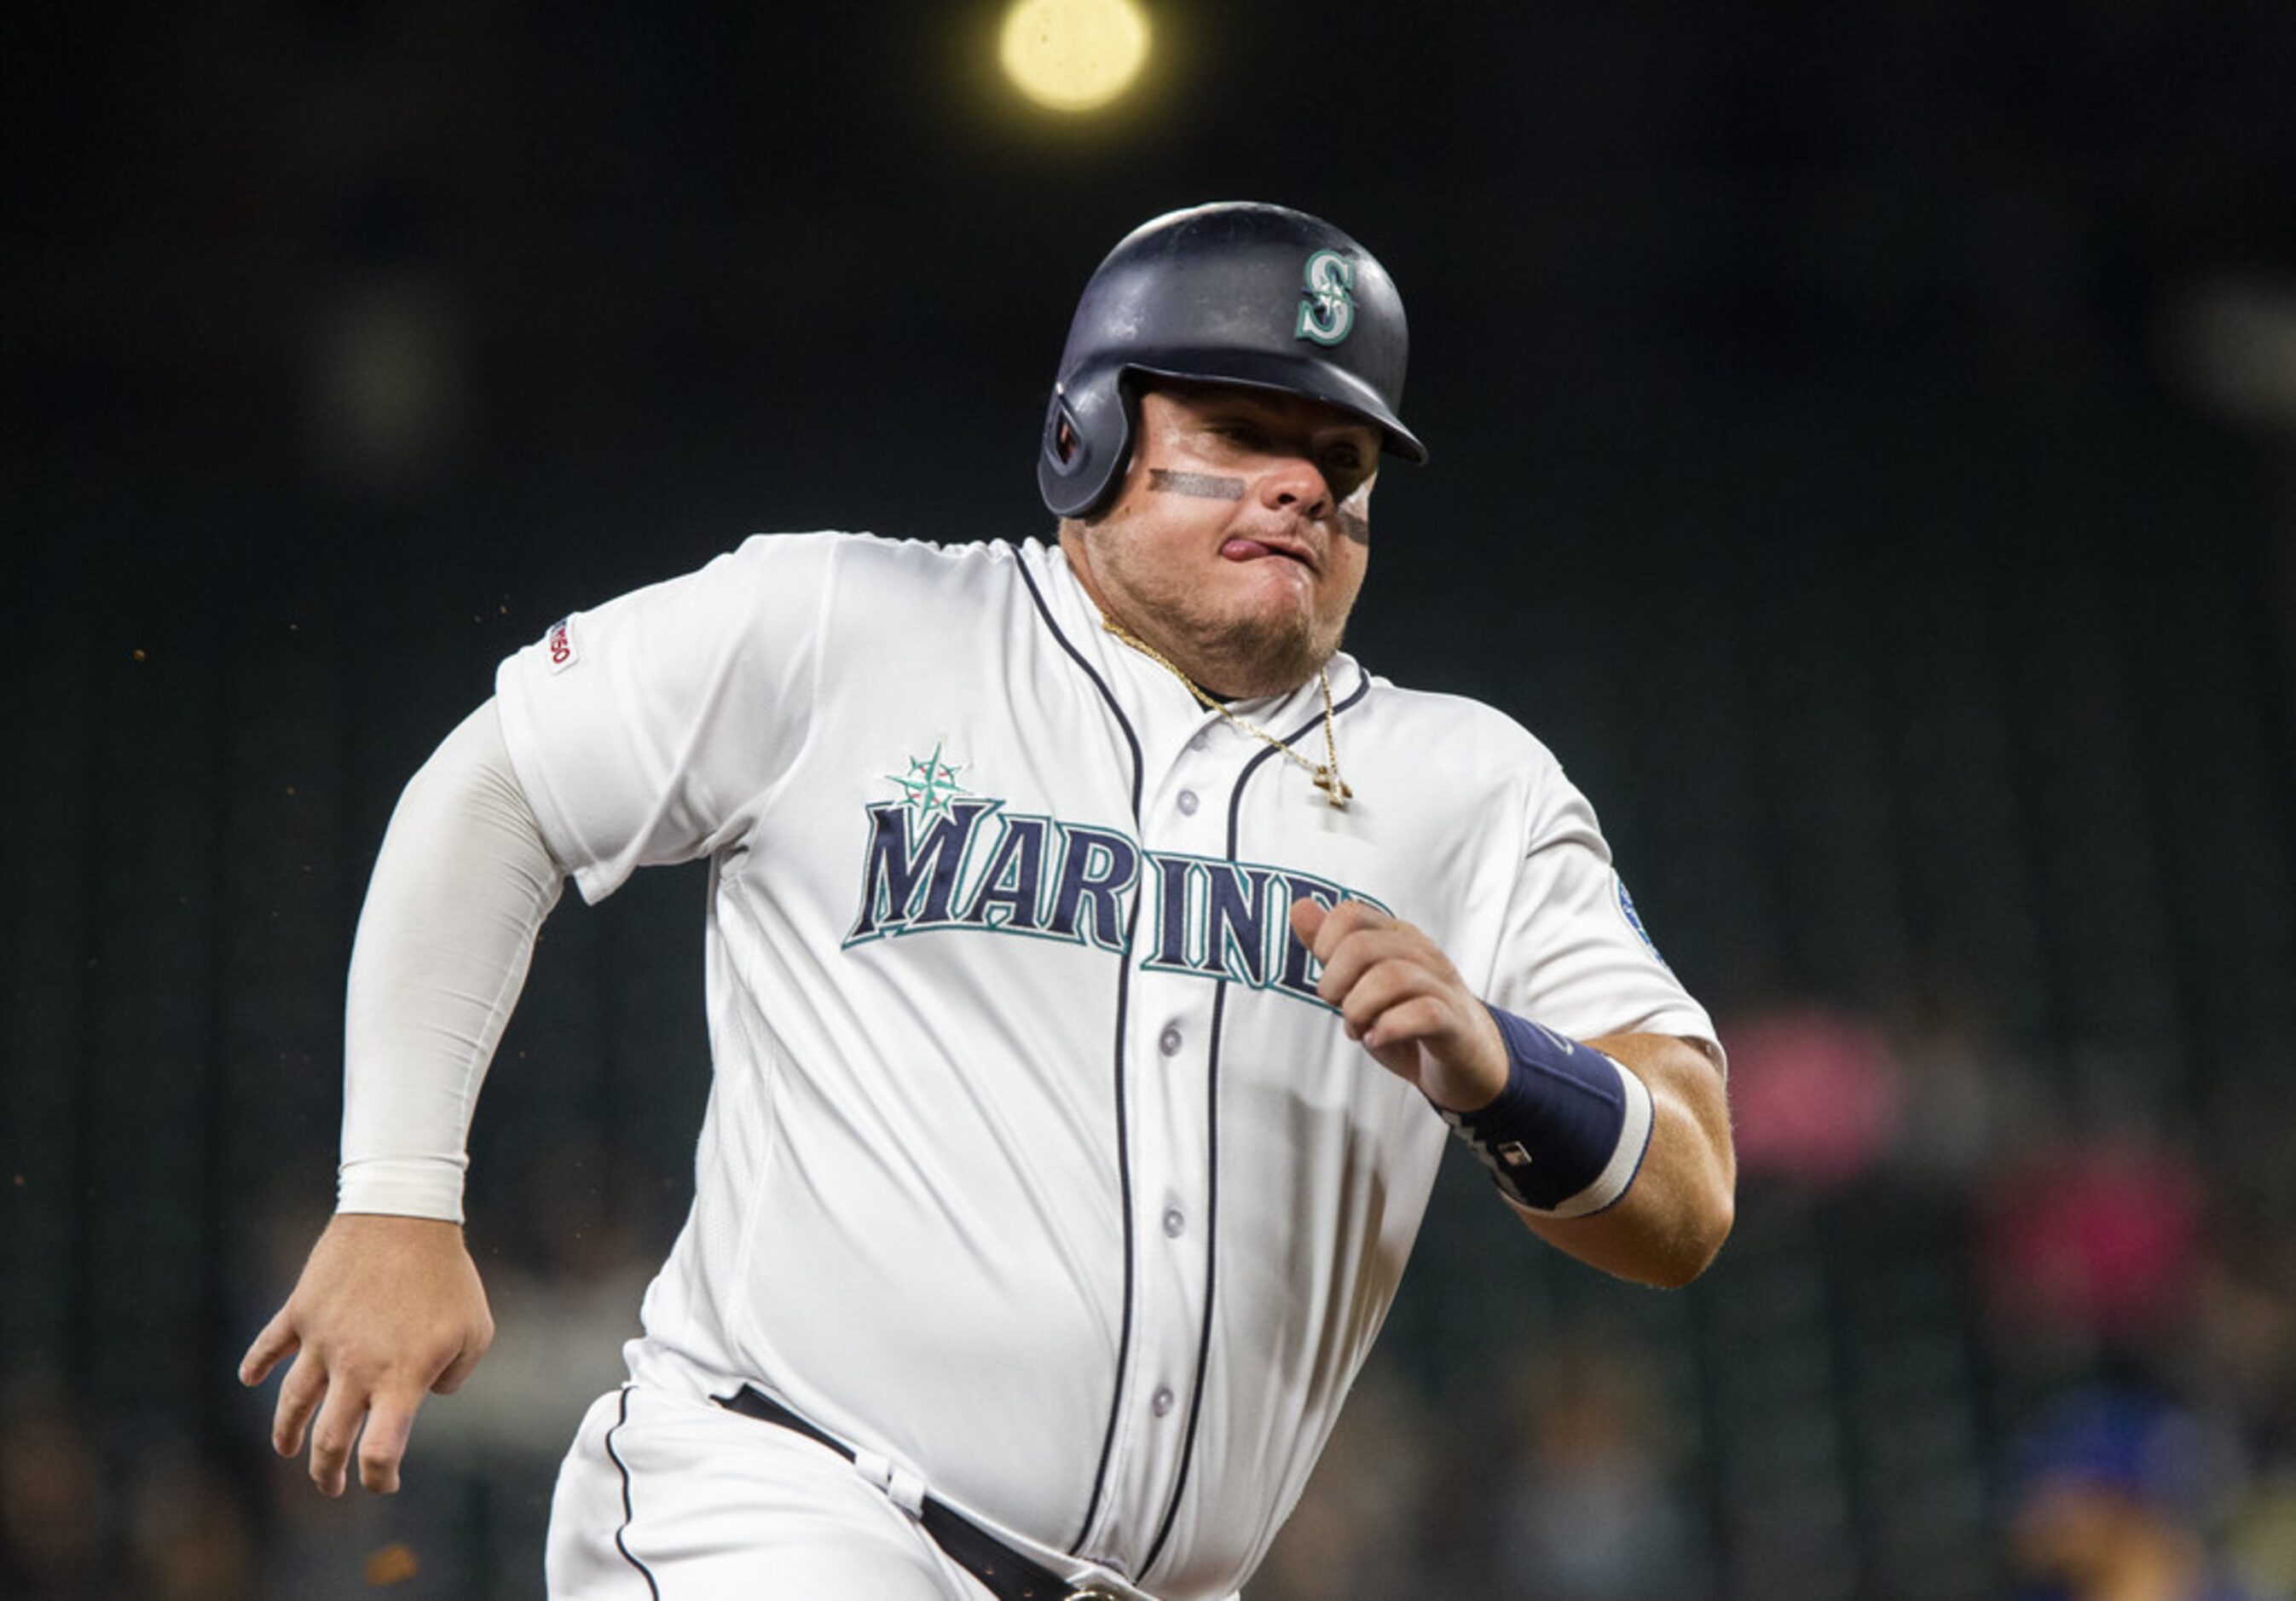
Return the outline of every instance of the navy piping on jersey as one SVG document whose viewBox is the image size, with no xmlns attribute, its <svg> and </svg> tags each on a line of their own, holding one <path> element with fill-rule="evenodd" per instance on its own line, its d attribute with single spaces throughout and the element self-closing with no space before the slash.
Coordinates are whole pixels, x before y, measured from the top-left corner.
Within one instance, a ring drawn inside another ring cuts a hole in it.
<svg viewBox="0 0 2296 1601">
<path fill-rule="evenodd" d="M 1016 558 L 1015 567 L 1027 587 L 1041 619 L 1058 644 L 1086 676 L 1108 706 L 1124 735 L 1132 754 L 1133 770 L 1131 805 L 1136 827 L 1139 822 L 1144 783 L 1144 762 L 1139 739 L 1107 683 L 1062 629 L 1024 560 Z"/>
<path fill-rule="evenodd" d="M 1228 981 L 1217 981 L 1212 1011 L 1206 1085 L 1207 1192 L 1204 1223 L 1205 1243 L 1205 1304 L 1196 1357 L 1196 1372 L 1184 1437 L 1179 1469 L 1165 1513 L 1141 1570 L 1144 1579 L 1151 1572 L 1170 1534 L 1187 1483 L 1199 1424 L 1209 1357 L 1216 1273 L 1218 1209 L 1219 1051 Z M 1234 850 L 1232 827 L 1229 856 L 1234 860 Z"/>
<path fill-rule="evenodd" d="M 1123 1236 L 1123 1292 L 1119 1350 L 1107 1424 L 1087 1507 L 1077 1534 L 1067 1548 L 1070 1555 L 1078 1555 L 1095 1523 L 1104 1493 L 1131 1351 L 1135 1293 L 1135 1229 L 1129 1170 L 1129 1145 L 1125 1045 L 1131 961 L 1128 956 L 1119 970 L 1112 1045 L 1118 1169 Z M 1133 756 L 1131 804 L 1135 829 L 1139 829 L 1145 764 L 1138 737 L 1109 686 L 1060 627 L 1022 558 L 1014 563 L 1045 625 L 1095 688 L 1123 733 Z M 1133 950 L 1142 896 L 1136 896 L 1126 923 L 1126 951 Z"/>
<path fill-rule="evenodd" d="M 654 1577 L 645 1564 L 633 1555 L 626 1542 L 626 1532 L 634 1518 L 630 1473 L 614 1446 L 614 1434 L 627 1423 L 630 1386 L 625 1385 L 621 1390 L 618 1422 L 604 1434 L 604 1449 L 620 1474 L 624 1521 L 615 1532 L 615 1544 L 621 1556 L 644 1579 L 649 1595 L 659 1601 L 660 1593 Z"/>
<path fill-rule="evenodd" d="M 1220 979 L 1216 983 L 1209 1054 L 1206 1107 L 1208 1172 L 1204 1304 L 1195 1375 L 1178 1473 L 1166 1512 L 1140 1572 L 1144 1580 L 1150 1575 L 1172 1531 L 1189 1478 L 1207 1379 L 1214 1309 L 1218 1173 L 1218 1082 L 1224 1010 L 1230 981 Z M 1241 803 L 1246 784 L 1260 766 L 1277 753 L 1267 746 L 1244 765 L 1231 792 L 1226 852 L 1231 863 L 1238 859 Z M 1366 697 L 1370 676 L 1358 667 L 1358 683 L 1347 697 L 1332 705 L 1333 719 Z M 1283 742 L 1287 747 L 1315 731 L 1323 719 L 1319 716 L 1311 718 Z"/>
</svg>

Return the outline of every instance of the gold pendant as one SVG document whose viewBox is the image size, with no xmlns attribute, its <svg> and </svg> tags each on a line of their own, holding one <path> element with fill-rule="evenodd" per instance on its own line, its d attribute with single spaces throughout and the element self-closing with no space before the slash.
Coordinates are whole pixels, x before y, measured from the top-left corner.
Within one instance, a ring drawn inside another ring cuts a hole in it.
<svg viewBox="0 0 2296 1601">
<path fill-rule="evenodd" d="M 1315 786 L 1324 792 L 1329 805 L 1334 809 L 1344 809 L 1352 794 L 1351 789 L 1329 767 L 1318 766 L 1315 770 L 1313 780 Z"/>
</svg>

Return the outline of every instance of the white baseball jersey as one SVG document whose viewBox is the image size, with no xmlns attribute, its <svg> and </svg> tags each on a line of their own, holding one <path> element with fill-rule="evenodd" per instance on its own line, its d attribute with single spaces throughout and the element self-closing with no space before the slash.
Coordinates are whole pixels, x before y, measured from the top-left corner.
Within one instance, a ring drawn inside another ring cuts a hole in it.
<svg viewBox="0 0 2296 1601">
<path fill-rule="evenodd" d="M 1398 690 L 1343 655 L 1331 662 L 1339 756 L 1355 800 L 1335 811 L 1298 766 L 1200 706 L 1176 677 L 1111 636 L 1056 546 L 946 546 L 816 533 L 756 538 L 700 571 L 571 617 L 503 665 L 496 685 L 506 742 L 551 848 L 594 902 L 643 864 L 710 858 L 707 1005 L 716 1069 L 690 1219 L 646 1297 L 636 1376 L 698 1395 L 757 1383 L 829 1432 L 920 1474 L 932 1493 L 1025 1543 L 1097 1561 L 1162 1595 L 1225 1595 L 1253 1570 L 1299 1495 L 1394 1293 L 1447 1137 L 1429 1103 L 1347 1039 L 1285 917 L 1295 897 L 1365 899 L 1423 928 L 1487 998 L 1578 1037 L 1635 1029 L 1711 1039 L 1711 1024 L 1643 938 L 1590 810 L 1547 751 L 1511 719 L 1472 701 Z M 1322 758 L 1323 699 L 1315 684 L 1234 710 Z"/>
</svg>

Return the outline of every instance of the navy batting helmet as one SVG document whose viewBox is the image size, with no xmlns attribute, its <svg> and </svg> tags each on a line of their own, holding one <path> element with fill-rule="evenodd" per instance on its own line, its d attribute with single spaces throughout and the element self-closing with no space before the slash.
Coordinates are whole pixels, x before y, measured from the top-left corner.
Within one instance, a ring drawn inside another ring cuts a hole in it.
<svg viewBox="0 0 2296 1601">
<path fill-rule="evenodd" d="M 1425 448 L 1398 416 L 1407 354 L 1407 334 L 1402 300 L 1384 268 L 1350 236 L 1318 219 L 1280 205 L 1226 201 L 1174 212 L 1144 224 L 1117 245 L 1086 283 L 1071 326 L 1046 419 L 1037 472 L 1044 502 L 1057 517 L 1086 516 L 1106 503 L 1126 468 L 1136 421 L 1135 378 L 1147 376 L 1241 385 L 1299 395 L 1338 407 L 1381 428 L 1387 450 L 1414 463 L 1425 460 Z"/>
</svg>

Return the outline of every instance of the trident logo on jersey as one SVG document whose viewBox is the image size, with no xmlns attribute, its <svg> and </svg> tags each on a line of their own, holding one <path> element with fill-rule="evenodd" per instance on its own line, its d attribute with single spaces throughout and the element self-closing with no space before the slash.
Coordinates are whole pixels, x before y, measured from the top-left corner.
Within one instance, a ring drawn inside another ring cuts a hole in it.
<svg viewBox="0 0 2296 1601">
<path fill-rule="evenodd" d="M 1308 257 L 1304 266 L 1304 282 L 1296 329 L 1297 337 L 1328 346 L 1337 345 L 1348 337 L 1355 321 L 1356 305 L 1353 294 L 1354 263 L 1337 250 L 1324 249 Z"/>
</svg>

